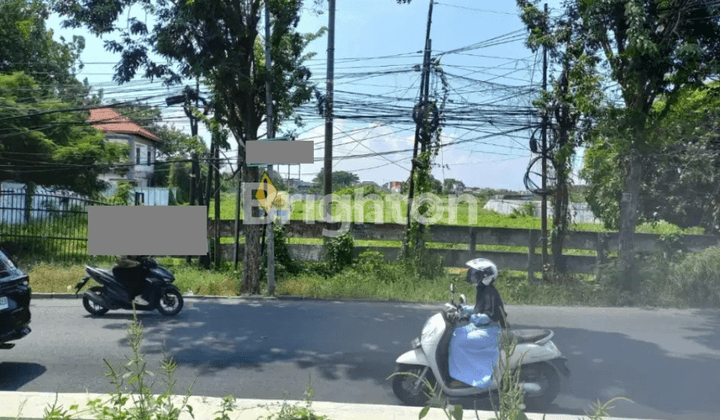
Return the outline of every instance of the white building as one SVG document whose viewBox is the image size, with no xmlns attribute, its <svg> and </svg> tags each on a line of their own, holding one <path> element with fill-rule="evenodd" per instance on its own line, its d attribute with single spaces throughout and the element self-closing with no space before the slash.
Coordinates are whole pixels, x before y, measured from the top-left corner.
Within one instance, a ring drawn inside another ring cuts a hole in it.
<svg viewBox="0 0 720 420">
<path fill-rule="evenodd" d="M 159 138 L 147 130 L 118 114 L 115 110 L 108 108 L 90 110 L 90 117 L 88 121 L 96 128 L 106 133 L 107 141 L 125 143 L 130 146 L 130 161 L 134 164 L 125 176 L 113 173 L 104 174 L 99 178 L 116 187 L 118 181 L 128 181 L 136 187 L 151 187 L 154 165 L 157 153 L 157 147 L 160 142 Z"/>
</svg>

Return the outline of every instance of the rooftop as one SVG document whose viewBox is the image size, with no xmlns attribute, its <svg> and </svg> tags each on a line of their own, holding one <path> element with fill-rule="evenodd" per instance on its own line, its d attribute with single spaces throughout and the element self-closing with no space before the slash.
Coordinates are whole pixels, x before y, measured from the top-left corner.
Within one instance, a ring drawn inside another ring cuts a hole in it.
<svg viewBox="0 0 720 420">
<path fill-rule="evenodd" d="M 88 120 L 96 128 L 106 133 L 133 134 L 141 136 L 154 141 L 161 141 L 158 137 L 142 127 L 122 116 L 114 110 L 109 108 L 90 109 L 90 116 Z"/>
</svg>

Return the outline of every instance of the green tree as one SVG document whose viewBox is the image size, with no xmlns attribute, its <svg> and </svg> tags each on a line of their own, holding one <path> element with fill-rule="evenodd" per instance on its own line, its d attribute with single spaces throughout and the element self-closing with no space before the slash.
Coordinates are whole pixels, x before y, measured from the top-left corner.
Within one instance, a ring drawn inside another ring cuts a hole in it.
<svg viewBox="0 0 720 420">
<path fill-rule="evenodd" d="M 464 183 L 461 181 L 451 178 L 446 178 L 443 182 L 443 188 L 442 186 L 443 193 L 448 194 L 450 194 L 459 188 L 464 189 L 465 187 Z"/>
<path fill-rule="evenodd" d="M 123 41 L 106 41 L 106 49 L 122 55 L 114 79 L 121 84 L 133 79 L 140 68 L 144 68 L 146 77 L 164 79 L 166 84 L 178 84 L 183 78 L 200 79 L 211 89 L 214 118 L 229 129 L 238 144 L 238 162 L 244 182 L 258 182 L 258 169 L 245 166 L 245 143 L 256 140 L 266 112 L 266 81 L 269 80 L 274 104 L 274 125 L 276 134 L 282 121 L 295 117 L 295 122 L 301 122 L 293 111 L 297 106 L 311 99 L 313 87 L 309 80 L 312 73 L 302 64 L 306 58 L 303 51 L 307 44 L 321 34 L 300 35 L 296 30 L 303 2 L 299 0 L 266 0 L 273 22 L 271 39 L 267 40 L 273 53 L 272 69 L 266 67 L 262 42 L 258 30 L 263 4 L 262 0 L 198 0 L 183 2 L 168 2 L 161 0 L 107 0 L 98 8 L 96 0 L 58 0 L 55 10 L 68 18 L 63 27 L 79 27 L 85 24 L 96 36 L 116 32 Z M 259 293 L 260 225 L 245 225 L 245 250 L 243 276 L 241 288 L 244 292 Z M 123 18 L 125 9 L 137 3 L 157 18 L 154 26 L 150 28 L 143 22 L 133 18 L 119 25 L 114 23 Z M 177 65 L 177 70 L 170 65 L 151 60 L 151 52 Z"/>
<path fill-rule="evenodd" d="M 572 160 L 577 146 L 581 144 L 581 134 L 588 126 L 582 127 L 584 121 L 589 121 L 596 116 L 603 99 L 600 80 L 595 71 L 598 60 L 588 50 L 583 38 L 586 30 L 578 16 L 578 9 L 568 2 L 561 18 L 551 21 L 548 16 L 538 8 L 539 1 L 517 0 L 518 7 L 522 10 L 521 17 L 529 32 L 526 44 L 534 53 L 541 48 L 546 48 L 552 61 L 559 64 L 561 70 L 559 76 L 551 81 L 549 90 L 542 92 L 541 98 L 534 102 L 541 115 L 547 118 L 547 136 L 553 139 L 547 152 L 556 181 L 553 192 L 550 196 L 553 207 L 553 227 L 550 240 L 552 251 L 552 269 L 560 273 L 565 272 L 563 249 L 565 238 L 568 232 L 571 219 L 569 208 L 571 185 Z M 542 152 L 540 143 L 537 150 Z"/>
<path fill-rule="evenodd" d="M 44 91 L 33 78 L 21 72 L 0 76 L 0 107 L 4 110 L 0 126 L 0 178 L 47 186 L 53 186 L 96 197 L 108 185 L 98 177 L 112 168 L 119 173 L 126 171 L 127 167 L 116 163 L 124 161 L 128 147 L 106 141 L 103 133 L 85 124 L 89 116 L 87 112 L 67 112 L 71 105 Z"/>
<path fill-rule="evenodd" d="M 338 190 L 356 185 L 360 179 L 358 175 L 345 171 L 333 171 L 332 176 L 332 184 L 333 190 Z M 323 193 L 324 171 L 323 167 L 311 182 L 314 184 L 314 189 L 318 193 Z"/>
<path fill-rule="evenodd" d="M 684 87 L 699 87 L 709 77 L 718 73 L 717 61 L 720 56 L 720 27 L 712 4 L 688 0 L 603 0 L 587 1 L 569 0 L 568 4 L 576 8 L 585 29 L 582 39 L 589 51 L 597 54 L 609 71 L 609 76 L 619 87 L 621 107 L 609 107 L 603 118 L 604 123 L 588 137 L 590 144 L 604 143 L 611 150 L 615 165 L 621 169 L 622 177 L 621 195 L 619 201 L 619 242 L 620 258 L 623 274 L 623 288 L 628 291 L 634 286 L 633 277 L 635 255 L 634 234 L 639 215 L 638 207 L 644 167 L 643 155 L 653 152 L 653 129 L 678 99 L 678 95 Z M 650 111 L 659 97 L 666 97 L 665 109 L 655 114 Z"/>
<path fill-rule="evenodd" d="M 639 200 L 639 220 L 644 221 L 664 220 L 684 228 L 703 226 L 707 233 L 718 233 L 720 222 L 720 150 L 718 146 L 718 119 L 720 111 L 720 84 L 712 83 L 698 89 L 685 88 L 680 94 L 679 98 L 662 120 L 658 122 L 652 136 L 654 152 L 646 154 L 643 158 L 644 169 Z M 588 200 L 594 212 L 599 215 L 609 229 L 617 229 L 619 221 L 618 197 L 622 194 L 621 171 L 614 164 L 617 158 L 609 143 L 598 142 L 586 151 L 585 164 L 582 175 L 590 181 Z M 665 100 L 661 99 L 652 107 L 656 114 L 665 108 Z"/>
<path fill-rule="evenodd" d="M 79 58 L 85 45 L 83 36 L 73 36 L 72 42 L 66 42 L 62 36 L 59 43 L 53 40 L 53 32 L 44 25 L 50 13 L 45 2 L 40 0 L 3 0 L 0 5 L 0 74 L 9 74 L 23 72 L 34 79 L 40 92 L 44 94 L 56 94 L 62 101 L 75 105 L 82 103 L 90 89 L 86 79 L 84 84 L 77 80 L 75 76 L 76 70 L 82 69 L 83 65 Z"/>
</svg>

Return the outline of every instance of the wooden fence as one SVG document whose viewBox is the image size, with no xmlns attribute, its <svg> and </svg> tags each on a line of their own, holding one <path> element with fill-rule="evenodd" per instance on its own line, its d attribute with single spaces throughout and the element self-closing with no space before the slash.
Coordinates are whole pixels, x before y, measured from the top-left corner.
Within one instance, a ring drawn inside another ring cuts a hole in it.
<svg viewBox="0 0 720 420">
<path fill-rule="evenodd" d="M 465 262 L 473 258 L 487 258 L 493 261 L 502 269 L 526 271 L 530 277 L 535 272 L 542 271 L 542 258 L 540 254 L 541 230 L 505 228 L 435 225 L 428 227 L 431 242 L 459 244 L 467 244 L 467 249 L 431 249 L 430 253 L 442 256 L 446 267 L 464 267 Z M 618 251 L 618 233 L 605 233 L 574 231 L 568 234 L 565 241 L 565 249 L 593 250 L 596 256 L 565 255 L 566 270 L 571 273 L 586 274 L 593 273 L 597 264 L 608 261 L 608 251 Z M 349 231 L 356 240 L 369 240 L 402 241 L 405 227 L 401 224 L 371 224 L 350 223 Z M 341 227 L 340 223 L 329 224 L 322 222 L 311 223 L 292 219 L 285 226 L 287 236 L 293 238 L 322 238 L 323 229 L 337 230 Z M 308 261 L 322 261 L 324 254 L 323 245 L 289 244 L 290 252 L 296 259 Z M 689 252 L 700 252 L 709 247 L 718 245 L 718 238 L 710 235 L 681 235 L 682 242 Z M 635 234 L 636 251 L 645 253 L 661 251 L 657 240 L 662 236 L 655 234 Z M 355 246 L 356 256 L 367 250 L 375 250 L 383 254 L 388 261 L 397 258 L 400 251 L 399 247 Z M 477 251 L 478 244 L 487 245 L 524 247 L 528 252 Z M 233 220 L 219 220 L 220 237 L 233 237 L 235 224 Z M 225 259 L 233 259 L 234 245 L 221 245 L 221 253 Z M 208 237 L 214 237 L 215 223 L 212 219 L 208 223 Z M 243 234 L 242 224 L 239 235 Z M 241 250 L 239 259 L 243 255 Z"/>
</svg>

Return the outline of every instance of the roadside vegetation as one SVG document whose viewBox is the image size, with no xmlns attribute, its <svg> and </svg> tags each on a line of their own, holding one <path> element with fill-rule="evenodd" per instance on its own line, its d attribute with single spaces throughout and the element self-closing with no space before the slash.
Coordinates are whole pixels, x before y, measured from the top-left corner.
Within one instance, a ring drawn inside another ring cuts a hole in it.
<svg viewBox="0 0 720 420">
<path fill-rule="evenodd" d="M 621 274 L 615 261 L 599 267 L 595 275 L 554 275 L 546 282 L 529 280 L 525 272 L 501 270 L 497 287 L 508 305 L 609 306 L 702 307 L 720 307 L 720 247 L 709 248 L 700 253 L 688 254 L 678 243 L 667 240 L 664 253 L 653 255 L 639 255 L 636 262 L 640 268 L 632 292 L 620 291 Z M 276 230 L 276 296 L 301 296 L 311 298 L 387 300 L 414 302 L 441 302 L 446 300 L 448 283 L 455 282 L 460 292 L 473 299 L 475 290 L 465 280 L 466 270 L 444 268 L 441 261 L 418 261 L 412 258 L 388 261 L 377 251 L 365 251 L 357 258 L 353 257 L 355 243 L 349 235 L 329 241 L 325 248 L 326 260 L 319 262 L 294 261 L 289 252 L 283 231 L 279 226 Z M 184 294 L 224 296 L 238 296 L 242 272 L 233 270 L 232 262 L 223 262 L 222 266 L 208 270 L 198 268 L 196 264 L 188 265 L 184 259 L 159 258 L 159 262 L 170 269 L 176 276 L 176 283 Z M 31 285 L 34 292 L 57 293 L 74 292 L 73 287 L 84 274 L 83 265 L 44 263 L 38 261 L 23 266 L 30 274 Z M 265 256 L 261 268 L 262 293 L 266 293 Z M 113 265 L 112 259 L 97 265 L 109 268 Z"/>
</svg>

